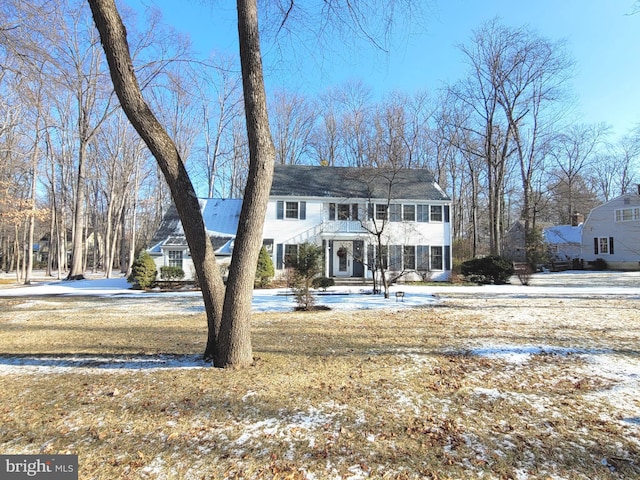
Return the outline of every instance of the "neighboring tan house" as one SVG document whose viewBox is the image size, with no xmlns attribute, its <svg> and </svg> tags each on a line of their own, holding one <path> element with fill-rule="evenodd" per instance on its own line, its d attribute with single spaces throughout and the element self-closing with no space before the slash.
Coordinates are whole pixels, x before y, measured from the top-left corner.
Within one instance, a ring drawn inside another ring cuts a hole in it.
<svg viewBox="0 0 640 480">
<path fill-rule="evenodd" d="M 637 193 L 631 193 L 620 196 L 591 210 L 584 224 L 582 232 L 582 258 L 586 266 L 591 264 L 597 259 L 603 259 L 610 269 L 629 270 L 640 270 L 640 185 Z"/>
<path fill-rule="evenodd" d="M 395 171 L 382 169 L 292 165 L 276 165 L 263 231 L 263 243 L 271 255 L 278 279 L 286 275 L 286 257 L 296 254 L 299 244 L 312 243 L 323 247 L 324 276 L 339 278 L 371 279 L 374 262 L 384 260 L 390 277 L 411 280 L 431 279 L 440 281 L 449 280 L 451 268 L 451 200 L 436 183 L 432 174 L 422 169 L 403 169 Z M 201 201 L 204 219 L 219 260 L 227 261 L 231 253 L 242 200 L 207 199 Z M 187 278 L 193 278 L 192 264 L 180 222 L 174 208 L 167 215 L 156 235 L 150 253 L 155 257 L 157 265 L 177 265 L 181 262 Z M 378 249 L 378 235 L 382 241 L 382 250 Z"/>
</svg>

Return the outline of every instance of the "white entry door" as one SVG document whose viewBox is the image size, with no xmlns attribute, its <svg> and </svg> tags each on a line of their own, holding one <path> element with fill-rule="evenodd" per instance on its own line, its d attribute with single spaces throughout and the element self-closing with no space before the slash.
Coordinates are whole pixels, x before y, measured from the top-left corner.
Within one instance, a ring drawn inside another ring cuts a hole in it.
<svg viewBox="0 0 640 480">
<path fill-rule="evenodd" d="M 351 277 L 353 274 L 353 245 L 351 241 L 334 241 L 333 268 L 334 276 L 339 277 Z"/>
</svg>

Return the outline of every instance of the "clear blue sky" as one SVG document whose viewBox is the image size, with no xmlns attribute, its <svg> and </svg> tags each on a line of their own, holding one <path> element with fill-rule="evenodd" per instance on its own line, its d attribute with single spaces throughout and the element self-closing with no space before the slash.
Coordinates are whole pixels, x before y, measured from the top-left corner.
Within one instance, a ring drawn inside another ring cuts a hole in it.
<svg viewBox="0 0 640 480">
<path fill-rule="evenodd" d="M 535 1 L 507 0 L 422 0 L 429 5 L 422 25 L 401 28 L 402 34 L 387 56 L 361 42 L 355 49 L 346 49 L 336 43 L 332 51 L 324 55 L 314 50 L 315 45 L 306 45 L 294 60 L 273 54 L 268 45 L 263 51 L 266 57 L 267 88 L 285 88 L 312 96 L 348 80 L 360 80 L 371 87 L 377 98 L 395 90 L 411 94 L 418 90 L 433 91 L 448 82 L 452 83 L 465 76 L 465 67 L 462 55 L 455 45 L 469 42 L 472 31 L 488 20 L 498 16 L 504 25 L 515 27 L 527 26 L 549 40 L 566 40 L 568 52 L 576 64 L 571 90 L 577 98 L 576 115 L 580 122 L 606 122 L 612 126 L 617 136 L 640 124 L 640 13 L 630 16 L 636 0 L 539 0 Z M 211 50 L 237 55 L 235 3 L 230 0 L 122 0 L 137 10 L 144 4 L 154 5 L 163 13 L 164 21 L 191 38 L 194 48 L 206 56 Z M 278 62 L 271 62 L 269 58 L 278 58 Z"/>
</svg>

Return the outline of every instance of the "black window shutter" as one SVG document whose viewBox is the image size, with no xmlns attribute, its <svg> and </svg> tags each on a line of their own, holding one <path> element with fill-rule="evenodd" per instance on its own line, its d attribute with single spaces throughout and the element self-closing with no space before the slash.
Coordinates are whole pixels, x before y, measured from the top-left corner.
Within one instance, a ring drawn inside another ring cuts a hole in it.
<svg viewBox="0 0 640 480">
<path fill-rule="evenodd" d="M 599 251 L 598 246 L 598 238 L 596 237 L 594 237 L 594 254 L 598 255 Z"/>
<path fill-rule="evenodd" d="M 609 254 L 614 254 L 614 237 L 609 237 Z"/>
<path fill-rule="evenodd" d="M 368 203 L 367 207 L 368 215 L 368 219 L 370 219 L 370 220 L 374 218 L 374 206 L 372 203 Z"/>
<path fill-rule="evenodd" d="M 306 201 L 300 201 L 299 204 L 299 219 L 301 220 L 305 220 L 306 218 Z"/>
<path fill-rule="evenodd" d="M 444 259 L 445 263 L 444 267 L 445 271 L 451 270 L 450 269 L 451 260 L 450 249 L 450 245 L 449 247 L 448 245 L 444 247 Z M 448 206 L 447 208 L 446 206 L 447 210 L 448 212 Z"/>
<path fill-rule="evenodd" d="M 283 244 L 277 244 L 276 247 L 276 268 L 280 271 L 283 267 Z"/>
<path fill-rule="evenodd" d="M 445 205 L 444 208 L 444 221 L 445 223 L 449 223 L 450 221 L 450 209 L 449 205 Z"/>
<path fill-rule="evenodd" d="M 283 219 L 284 217 L 284 201 L 277 201 L 277 214 L 276 218 L 279 219 Z"/>
</svg>

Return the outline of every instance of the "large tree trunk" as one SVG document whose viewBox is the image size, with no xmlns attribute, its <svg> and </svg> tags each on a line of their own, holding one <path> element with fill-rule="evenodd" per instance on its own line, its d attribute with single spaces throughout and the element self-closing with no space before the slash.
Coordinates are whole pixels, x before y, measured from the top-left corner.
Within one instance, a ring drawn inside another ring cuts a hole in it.
<svg viewBox="0 0 640 480">
<path fill-rule="evenodd" d="M 258 26 L 257 0 L 237 0 L 238 26 L 246 121 L 250 155 L 249 171 L 227 285 L 219 343 L 219 349 L 215 358 L 215 364 L 220 367 L 249 365 L 253 362 L 250 332 L 250 317 L 253 285 L 258 258 L 261 246 L 264 221 L 272 181 L 275 158 L 275 150 L 270 132 L 263 77 Z"/>
<path fill-rule="evenodd" d="M 76 280 L 84 278 L 84 228 L 85 214 L 86 192 L 85 187 L 86 167 L 85 163 L 86 149 L 86 144 L 81 138 L 81 144 L 79 149 L 78 174 L 76 188 L 76 195 L 72 242 L 72 259 L 71 268 L 67 278 L 69 280 Z"/>
<path fill-rule="evenodd" d="M 113 0 L 88 0 L 97 26 L 108 62 L 112 80 L 121 105 L 131 123 L 150 149 L 162 171 L 171 192 L 173 200 L 180 217 L 202 291 L 210 335 L 206 353 L 209 358 L 215 356 L 224 296 L 224 285 L 219 271 L 216 265 L 213 248 L 207 234 L 196 194 L 175 144 L 153 114 L 144 100 L 136 78 L 126 38 L 126 31 Z"/>
</svg>

